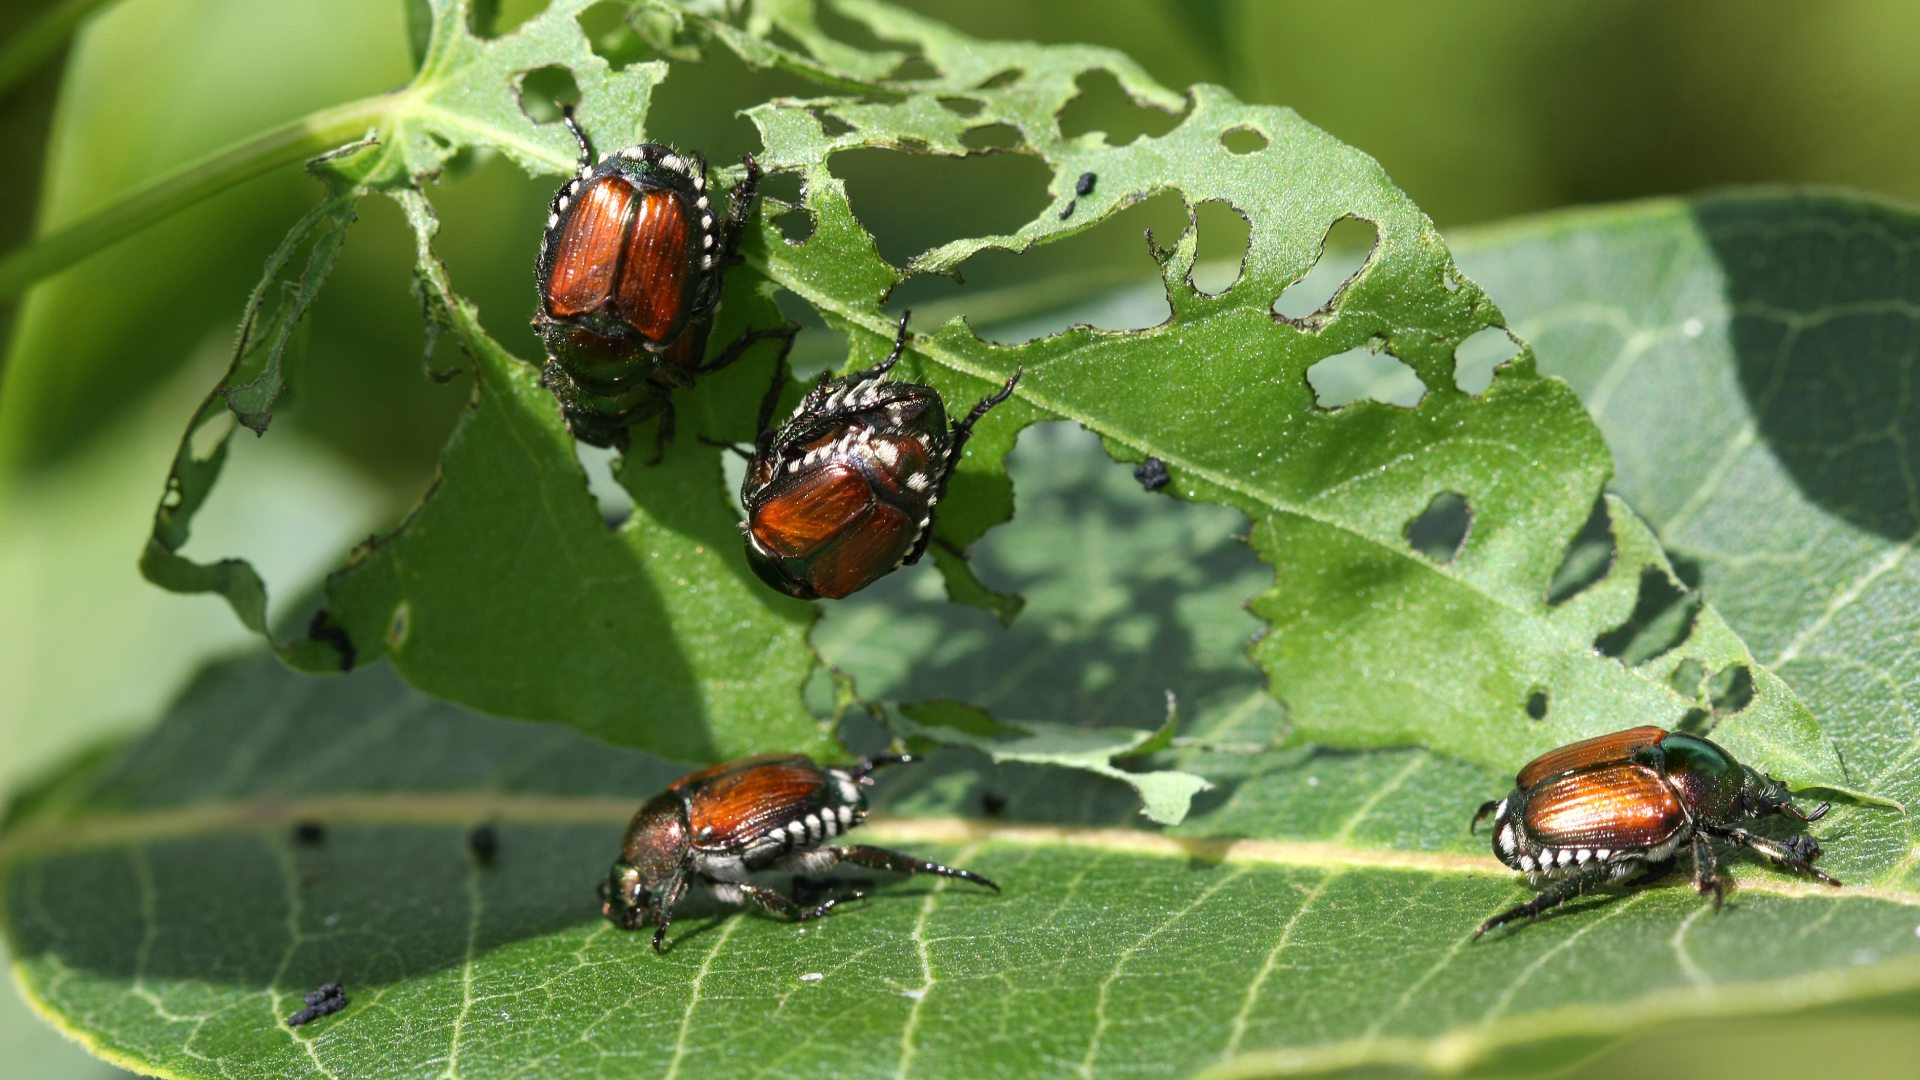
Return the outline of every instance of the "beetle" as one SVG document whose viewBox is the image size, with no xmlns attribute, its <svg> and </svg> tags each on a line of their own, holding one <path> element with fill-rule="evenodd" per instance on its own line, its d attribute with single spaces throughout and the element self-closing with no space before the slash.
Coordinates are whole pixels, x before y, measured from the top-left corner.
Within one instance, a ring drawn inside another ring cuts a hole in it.
<svg viewBox="0 0 1920 1080">
<path fill-rule="evenodd" d="M 943 399 L 933 387 L 883 378 L 902 356 L 908 338 L 907 313 L 903 313 L 891 353 L 880 365 L 837 379 L 821 378 L 777 431 L 770 428 L 772 393 L 764 405 L 755 452 L 748 464 L 741 491 L 748 562 L 771 587 L 799 599 L 841 598 L 863 588 L 893 570 L 920 560 L 930 540 L 934 513 L 977 421 L 1011 394 L 1021 375 L 1018 370 L 996 393 L 980 401 L 965 418 L 949 427 Z"/>
<path fill-rule="evenodd" d="M 882 755 L 845 767 L 823 766 L 803 755 L 764 755 L 725 762 L 681 777 L 640 807 L 626 831 L 621 851 L 600 888 L 603 915 L 627 931 L 654 924 L 653 949 L 661 952 L 674 909 L 694 883 L 706 885 L 718 899 L 731 904 L 751 903 L 796 921 L 823 917 L 841 902 L 861 898 L 856 891 L 806 907 L 774 890 L 749 882 L 749 874 L 763 870 L 788 870 L 798 874 L 816 874 L 843 863 L 907 874 L 931 874 L 968 881 L 998 892 L 1000 886 L 978 874 L 874 846 L 831 846 L 825 842 L 862 824 L 869 812 L 865 792 L 876 769 L 913 760 L 909 755 Z"/>
<path fill-rule="evenodd" d="M 1469 829 L 1493 816 L 1492 850 L 1502 863 L 1546 884 L 1535 898 L 1482 922 L 1473 936 L 1522 917 L 1531 919 L 1594 885 L 1609 881 L 1641 883 L 1665 874 L 1683 848 L 1694 857 L 1694 887 L 1719 907 L 1728 888 L 1712 849 L 1715 838 L 1752 849 L 1781 867 L 1838 887 L 1840 882 L 1810 864 L 1822 854 L 1819 843 L 1809 834 L 1774 840 L 1748 831 L 1740 822 L 1783 813 L 1810 823 L 1826 815 L 1827 803 L 1806 814 L 1796 807 L 1784 784 L 1736 761 L 1726 750 L 1706 738 L 1647 725 L 1575 742 L 1542 754 L 1522 768 L 1508 797 L 1480 805 Z"/>
<path fill-rule="evenodd" d="M 577 171 L 553 196 L 536 266 L 539 305 L 533 320 L 548 357 L 541 379 L 558 400 L 569 428 L 583 443 L 624 448 L 631 425 L 661 415 L 663 441 L 671 434 L 671 390 L 737 359 L 753 342 L 768 338 L 793 339 L 795 327 L 745 332 L 708 361 L 705 350 L 727 271 L 756 197 L 761 171 L 751 154 L 743 156 L 744 175 L 729 193 L 727 218 L 718 222 L 709 200 L 706 159 L 651 142 L 632 146 L 595 159 L 592 144 L 568 107 L 562 117 L 581 150 Z"/>
</svg>

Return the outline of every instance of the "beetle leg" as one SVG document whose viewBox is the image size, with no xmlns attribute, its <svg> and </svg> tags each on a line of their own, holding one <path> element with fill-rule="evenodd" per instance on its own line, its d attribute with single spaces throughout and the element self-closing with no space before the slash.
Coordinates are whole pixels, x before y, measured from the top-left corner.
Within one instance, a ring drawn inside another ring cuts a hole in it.
<svg viewBox="0 0 1920 1080">
<path fill-rule="evenodd" d="M 664 942 L 672 917 L 674 908 L 683 897 L 688 887 L 684 872 L 676 872 L 672 878 L 655 899 L 655 916 L 657 927 L 652 939 L 652 948 L 657 953 L 664 953 Z"/>
<path fill-rule="evenodd" d="M 1810 876 L 1826 884 L 1837 887 L 1843 883 L 1811 865 L 1812 861 L 1820 856 L 1821 850 L 1817 840 L 1809 835 L 1798 835 L 1775 841 L 1739 827 L 1729 827 L 1719 832 L 1726 839 L 1740 846 L 1747 847 L 1785 869 Z"/>
<path fill-rule="evenodd" d="M 774 435 L 773 420 L 781 394 L 791 375 L 787 359 L 798 327 L 789 324 L 783 345 L 773 367 L 773 374 L 768 388 L 763 396 L 758 409 L 755 431 L 755 456 L 767 453 L 770 449 Z"/>
<path fill-rule="evenodd" d="M 742 177 L 729 192 L 728 215 L 721 241 L 723 258 L 731 258 L 736 248 L 740 234 L 745 227 L 753 203 L 757 197 L 757 189 L 763 172 L 752 154 L 743 154 L 742 161 L 744 172 Z"/>
<path fill-rule="evenodd" d="M 662 401 L 661 409 L 659 413 L 653 452 L 645 464 L 650 467 L 659 465 L 664 458 L 665 446 L 673 440 L 676 427 L 674 410 L 671 400 Z M 626 436 L 622 433 L 623 445 L 616 448 L 625 452 L 624 440 Z"/>
<path fill-rule="evenodd" d="M 1726 890 L 1726 882 L 1719 872 L 1710 837 L 1703 832 L 1696 832 L 1691 843 L 1695 868 L 1693 885 L 1702 896 L 1712 893 L 1715 912 L 1721 908 Z"/>
<path fill-rule="evenodd" d="M 734 886 L 742 895 L 770 912 L 798 921 L 806 921 L 827 915 L 838 903 L 864 898 L 863 893 L 853 892 L 829 898 L 811 907 L 804 907 L 774 890 L 750 884 L 742 883 Z"/>
<path fill-rule="evenodd" d="M 1532 920 L 1547 910 L 1557 906 L 1578 895 L 1582 890 L 1586 882 L 1580 877 L 1570 877 L 1549 882 L 1533 899 L 1486 920 L 1475 930 L 1472 938 L 1476 939 L 1491 929 L 1520 918 Z"/>
<path fill-rule="evenodd" d="M 945 496 L 948 484 L 961 458 L 961 453 L 972 432 L 973 425 L 991 409 L 1008 398 L 1021 377 L 1023 369 L 1017 369 L 1000 390 L 977 403 L 966 418 L 953 425 L 947 451 L 938 469 L 938 479 L 929 497 L 928 507 L 938 504 Z M 902 560 L 902 565 L 916 564 L 924 554 L 933 538 L 932 528 L 922 530 L 914 547 Z"/>
<path fill-rule="evenodd" d="M 816 903 L 834 887 L 844 885 L 853 887 L 852 897 L 863 897 L 865 889 L 873 888 L 874 879 L 866 878 L 837 880 L 829 878 L 816 878 L 797 874 L 792 878 L 789 896 L 794 902 L 804 906 Z"/>
<path fill-rule="evenodd" d="M 1490 815 L 1494 813 L 1500 804 L 1500 800 L 1489 800 L 1481 805 L 1476 812 L 1470 824 L 1469 830 L 1471 835 L 1477 828 L 1478 824 Z"/>
<path fill-rule="evenodd" d="M 909 875 L 925 873 L 969 881 L 999 892 L 1000 888 L 996 883 L 970 871 L 950 867 L 886 849 L 864 845 L 821 849 L 831 852 L 835 860 Z"/>
<path fill-rule="evenodd" d="M 769 339 L 781 339 L 780 362 L 776 368 L 776 379 L 773 397 L 777 400 L 779 388 L 784 386 L 784 379 L 778 377 L 784 370 L 784 362 L 799 329 L 797 324 L 790 323 L 780 328 L 745 331 L 726 346 L 712 359 L 700 364 L 695 370 L 695 374 L 707 374 L 724 367 L 738 359 L 746 350 L 759 341 Z M 764 410 L 764 415 L 770 420 L 771 410 Z"/>
</svg>

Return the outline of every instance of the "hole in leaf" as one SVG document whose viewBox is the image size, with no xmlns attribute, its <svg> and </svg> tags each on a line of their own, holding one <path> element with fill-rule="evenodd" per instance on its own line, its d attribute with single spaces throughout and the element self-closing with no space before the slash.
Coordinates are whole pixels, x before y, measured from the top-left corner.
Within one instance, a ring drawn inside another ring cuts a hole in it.
<svg viewBox="0 0 1920 1080">
<path fill-rule="evenodd" d="M 887 81 L 902 82 L 918 82 L 939 79 L 943 73 L 934 66 L 924 54 L 915 52 L 906 56 L 887 77 Z"/>
<path fill-rule="evenodd" d="M 814 217 L 811 211 L 802 206 L 780 212 L 773 220 L 787 244 L 797 245 L 805 242 L 813 234 L 815 227 Z"/>
<path fill-rule="evenodd" d="M 1018 253 L 993 248 L 976 253 L 959 265 L 960 282 L 946 276 L 920 275 L 903 282 L 888 299 L 888 310 L 914 309 L 916 325 L 922 317 L 940 321 L 962 314 L 985 340 L 1006 344 L 1022 343 L 1084 325 L 1106 330 L 1137 330 L 1164 324 L 1172 315 L 1160 266 L 1150 255 L 1142 234 L 1149 230 L 1157 237 L 1177 235 L 1188 224 L 1187 205 L 1177 192 L 1166 191 L 1121 210 L 1068 238 Z M 1016 154 L 968 160 L 1030 159 Z"/>
<path fill-rule="evenodd" d="M 1444 565 L 1452 562 L 1463 548 L 1471 527 L 1473 510 L 1463 495 L 1448 491 L 1436 495 L 1422 513 L 1407 523 L 1404 532 L 1410 546 L 1418 553 Z"/>
<path fill-rule="evenodd" d="M 979 113 L 983 107 L 983 103 L 972 98 L 949 96 L 941 96 L 936 99 L 941 106 L 962 117 L 971 117 Z"/>
<path fill-rule="evenodd" d="M 1550 580 L 1546 598 L 1548 606 L 1557 606 L 1603 579 L 1610 571 L 1617 555 L 1614 539 L 1604 497 L 1597 500 L 1589 517 L 1567 546 L 1562 562 Z"/>
<path fill-rule="evenodd" d="M 1714 725 L 1714 716 L 1708 710 L 1696 707 L 1688 710 L 1674 726 L 1674 730 L 1697 736 L 1705 736 L 1710 734 Z"/>
<path fill-rule="evenodd" d="M 1115 77 L 1104 69 L 1083 73 L 1076 79 L 1077 93 L 1060 112 L 1058 117 L 1062 136 L 1070 141 L 1092 131 L 1103 132 L 1108 146 L 1124 146 L 1143 136 L 1156 138 L 1169 132 L 1179 121 L 1179 117 L 1136 103 L 1128 97 Z"/>
<path fill-rule="evenodd" d="M 1744 710 L 1752 701 L 1755 690 L 1751 669 L 1745 664 L 1735 663 L 1728 666 L 1715 674 L 1708 684 L 1712 712 L 1718 716 L 1730 715 Z"/>
<path fill-rule="evenodd" d="M 743 153 L 763 153 L 763 144 L 757 129 L 742 111 L 773 98 L 818 96 L 818 87 L 780 68 L 751 68 L 728 48 L 707 48 L 700 62 L 674 64 L 671 77 L 655 86 L 645 117 L 626 115 L 596 117 L 607 130 L 590 130 L 603 150 L 627 145 L 644 139 L 703 154 L 716 170 L 737 166 Z M 723 186 L 727 183 L 717 174 L 713 183 Z M 660 55 L 649 51 L 648 60 Z"/>
<path fill-rule="evenodd" d="M 1365 345 L 1356 347 L 1318 361 L 1307 370 L 1306 377 L 1319 405 L 1326 409 L 1336 409 L 1365 398 L 1396 406 L 1411 407 L 1418 404 L 1425 391 L 1424 384 L 1407 364 L 1384 349 L 1384 342 L 1377 337 Z"/>
<path fill-rule="evenodd" d="M 760 195 L 764 208 L 763 213 L 774 222 L 789 243 L 799 244 L 812 235 L 815 225 L 812 212 L 804 207 L 804 178 L 798 172 L 778 172 L 764 175 L 760 188 Z"/>
<path fill-rule="evenodd" d="M 869 54 L 896 51 L 900 46 L 896 43 L 883 40 L 865 21 L 845 15 L 830 4 L 813 5 L 815 21 L 822 32 L 833 39 Z"/>
<path fill-rule="evenodd" d="M 854 126 L 838 116 L 825 109 L 813 109 L 812 113 L 821 126 L 823 132 L 829 139 L 856 130 Z"/>
<path fill-rule="evenodd" d="M 512 11 L 503 13 L 503 3 L 499 0 L 472 0 L 468 13 L 468 30 L 477 37 L 490 40 L 506 36 L 518 30 L 520 26 L 541 12 L 545 5 L 520 3 L 512 5 Z"/>
<path fill-rule="evenodd" d="M 1518 346 L 1509 333 L 1502 327 L 1487 327 L 1471 335 L 1457 346 L 1455 352 L 1455 382 L 1457 387 L 1468 394 L 1479 395 L 1491 385 L 1497 367 L 1518 354 Z"/>
<path fill-rule="evenodd" d="M 979 90 L 993 90 L 1005 88 L 1019 81 L 1024 76 L 1024 70 L 1019 68 L 1010 68 L 995 73 L 984 80 L 975 88 Z"/>
<path fill-rule="evenodd" d="M 1648 567 L 1641 572 L 1635 608 L 1625 622 L 1595 638 L 1595 648 L 1603 654 L 1618 659 L 1628 666 L 1634 666 L 1662 655 L 1682 643 L 1691 632 L 1702 605 L 1699 594 L 1682 590 L 1663 569 Z"/>
<path fill-rule="evenodd" d="M 1013 232 L 1037 215 L 1049 200 L 1046 188 L 1052 174 L 1040 160 L 1023 154 L 991 154 L 961 158 L 911 154 L 888 149 L 864 148 L 838 153 L 832 159 L 833 172 L 844 181 L 850 205 L 862 225 L 874 236 L 881 255 L 897 266 L 906 266 L 915 255 L 955 239 Z"/>
<path fill-rule="evenodd" d="M 961 136 L 961 144 L 971 151 L 981 152 L 1009 150 L 1022 144 L 1023 136 L 1017 127 L 1006 123 L 992 123 L 967 129 Z"/>
<path fill-rule="evenodd" d="M 576 18 L 592 51 L 616 70 L 623 70 L 635 62 L 648 58 L 650 51 L 646 43 L 635 29 L 635 21 L 648 19 L 648 13 L 636 11 L 630 15 L 623 5 L 615 2 L 602 2 L 589 7 Z M 655 14 L 647 26 L 654 40 L 665 40 L 672 32 L 671 23 L 662 14 Z"/>
<path fill-rule="evenodd" d="M 1273 312 L 1281 318 L 1313 329 L 1329 315 L 1344 289 L 1363 271 L 1378 241 L 1378 227 L 1366 219 L 1349 216 L 1332 223 L 1323 239 L 1320 256 L 1306 274 L 1283 290 L 1272 306 Z"/>
<path fill-rule="evenodd" d="M 587 477 L 588 488 L 598 507 L 602 521 L 611 529 L 619 529 L 631 518 L 634 503 L 630 494 L 618 481 L 615 470 L 621 456 L 619 451 L 592 446 L 574 440 L 576 455 Z"/>
<path fill-rule="evenodd" d="M 789 206 L 799 206 L 804 200 L 804 175 L 798 172 L 781 171 L 764 174 L 759 187 L 759 195 L 764 201 L 783 203 Z"/>
<path fill-rule="evenodd" d="M 1691 699 L 1700 695 L 1706 674 L 1704 665 L 1696 659 L 1686 658 L 1677 666 L 1669 679 L 1669 685 L 1676 693 Z"/>
<path fill-rule="evenodd" d="M 561 120 L 563 106 L 578 105 L 581 95 L 573 74 L 568 68 L 558 65 L 548 65 L 523 73 L 518 81 L 517 89 L 521 110 L 535 124 L 549 124 Z"/>
<path fill-rule="evenodd" d="M 1221 144 L 1232 153 L 1244 155 L 1257 152 L 1269 146 L 1268 136 L 1247 126 L 1238 126 L 1223 132 L 1220 138 Z"/>
<path fill-rule="evenodd" d="M 1198 232 L 1196 262 L 1189 279 L 1196 290 L 1207 296 L 1222 296 L 1238 281 L 1243 271 L 1251 230 L 1250 219 L 1225 200 L 1211 199 L 1199 204 L 1195 211 Z"/>
<path fill-rule="evenodd" d="M 1532 692 L 1527 701 L 1525 708 L 1527 716 L 1532 720 L 1537 721 L 1544 720 L 1548 713 L 1549 705 L 1549 696 L 1545 690 L 1536 688 Z"/>
<path fill-rule="evenodd" d="M 1686 589 L 1697 590 L 1701 587 L 1703 569 L 1698 559 L 1676 552 L 1668 552 L 1668 559 L 1674 575 Z"/>
</svg>

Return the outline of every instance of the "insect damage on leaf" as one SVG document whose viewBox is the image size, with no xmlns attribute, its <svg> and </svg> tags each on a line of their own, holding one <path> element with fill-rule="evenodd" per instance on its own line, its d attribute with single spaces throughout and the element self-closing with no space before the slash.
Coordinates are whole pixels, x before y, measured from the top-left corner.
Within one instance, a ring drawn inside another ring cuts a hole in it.
<svg viewBox="0 0 1920 1080">
<path fill-rule="evenodd" d="M 1663 553 L 1623 505 L 1611 514 L 1621 553 L 1610 571 L 1555 606 L 1549 585 L 1611 469 L 1597 431 L 1566 387 L 1540 376 L 1521 345 L 1471 394 L 1457 373 L 1462 346 L 1505 322 L 1489 298 L 1459 274 L 1433 226 L 1371 160 L 1282 108 L 1244 104 L 1213 85 L 1173 93 L 1111 49 L 985 41 L 867 0 L 837 0 L 829 9 L 898 55 L 846 46 L 807 3 L 758 5 L 742 25 L 713 9 L 663 6 L 643 38 L 668 58 L 703 43 L 809 79 L 825 96 L 764 101 L 748 108 L 768 176 L 798 181 L 811 231 L 794 243 L 762 217 L 741 241 L 747 272 L 730 278 L 714 339 L 780 322 L 772 290 L 790 292 L 853 342 L 849 368 L 871 362 L 893 329 L 883 305 L 907 278 L 964 272 L 972 259 L 1060 242 L 1159 194 L 1184 203 L 1185 228 L 1147 244 L 1170 311 L 1162 324 L 1126 333 L 1078 327 L 1013 346 L 988 345 L 958 318 L 919 337 L 900 373 L 955 401 L 981 400 L 1024 368 L 1015 396 L 983 421 L 956 468 L 928 547 L 953 596 L 1011 616 L 1018 604 L 974 577 L 964 551 L 1013 509 L 1002 461 L 1020 428 L 1042 419 L 1070 419 L 1098 433 L 1118 458 L 1160 461 L 1185 498 L 1221 503 L 1248 516 L 1250 544 L 1279 573 L 1252 608 L 1274 627 L 1252 651 L 1301 736 L 1346 746 L 1435 744 L 1490 765 L 1625 722 L 1678 722 L 1697 703 L 1670 685 L 1675 663 L 1753 671 L 1752 701 L 1713 730 L 1744 758 L 1799 782 L 1845 785 L 1809 714 L 1705 605 L 1660 650 L 1604 655 L 1592 643 L 1629 621 L 1641 576 L 1671 574 Z M 689 757 L 824 747 L 829 731 L 803 707 L 812 610 L 765 591 L 737 556 L 737 516 L 719 485 L 719 451 L 698 439 L 742 440 L 774 358 L 751 356 L 673 398 L 692 423 L 655 467 L 624 459 L 616 472 L 635 509 L 616 530 L 602 524 L 566 433 L 530 367 L 487 336 L 432 251 L 437 221 L 419 183 L 468 146 L 492 147 L 536 173 L 573 167 L 564 127 L 530 118 L 529 72 L 609 144 L 645 137 L 649 99 L 670 60 L 611 65 L 582 32 L 583 0 L 565 0 L 498 38 L 472 34 L 462 4 L 441 0 L 421 68 L 366 146 L 327 164 L 349 194 L 391 193 L 415 230 L 422 301 L 469 353 L 474 395 L 422 505 L 329 579 L 325 610 L 360 664 L 385 656 L 415 685 L 500 714 L 547 719 Z M 840 160 L 854 151 L 957 161 L 981 152 L 983 136 L 995 151 L 1042 166 L 1047 197 L 1023 217 L 889 262 L 853 213 Z M 180 545 L 221 459 L 181 457 L 174 505 L 159 518 L 148 572 L 171 588 L 223 593 L 251 627 L 267 628 L 265 587 L 243 561 L 192 562 Z M 1198 273 L 1202 232 L 1223 214 L 1245 232 L 1238 276 L 1220 283 Z M 1371 392 L 1330 398 L 1321 369 L 1351 356 L 1393 361 L 1403 386 L 1383 396 L 1368 373 L 1346 377 Z M 1299 315 L 1286 305 L 1351 227 L 1366 233 L 1364 261 L 1340 271 Z M 1471 506 L 1471 526 L 1447 547 L 1407 532 L 1442 491 Z M 281 645 L 296 665 L 338 668 L 341 651 L 321 639 Z M 510 582 L 511 605 L 481 598 L 473 581 Z M 1099 98 L 1128 103 L 1095 131 Z M 1542 720 L 1525 715 L 1537 692 L 1554 702 Z M 649 642 L 649 664 L 628 661 L 635 641 Z"/>
</svg>

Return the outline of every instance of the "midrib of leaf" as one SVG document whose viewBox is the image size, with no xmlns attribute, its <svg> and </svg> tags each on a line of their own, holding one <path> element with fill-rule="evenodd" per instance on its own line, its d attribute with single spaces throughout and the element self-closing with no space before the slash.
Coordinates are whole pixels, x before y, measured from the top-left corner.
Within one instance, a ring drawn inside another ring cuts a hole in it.
<svg viewBox="0 0 1920 1080">
<path fill-rule="evenodd" d="M 1590 930 L 1655 894 L 1644 891 L 1590 915 L 1571 936 L 1515 974 L 1488 1013 L 1425 1037 L 1360 1035 L 1300 1048 L 1217 1054 L 1220 1063 L 1205 1075 L 1238 1077 L 1397 1064 L 1453 1071 L 1493 1057 L 1503 1049 L 1561 1039 L 1589 1039 L 1674 1019 L 1761 1014 L 1911 991 L 1919 969 L 1911 957 L 1845 970 L 1804 973 L 1782 979 L 1667 988 L 1605 1004 L 1564 1006 L 1527 1012 L 1525 1024 L 1508 1023 L 1503 1014 L 1533 972 Z M 1169 912 L 1163 929 L 1259 864 L 1323 870 L 1322 885 L 1356 868 L 1444 878 L 1485 871 L 1485 859 L 1427 853 L 1383 852 L 1343 845 L 1250 841 L 1199 841 L 1112 828 L 989 825 L 953 817 L 873 822 L 871 838 L 888 842 L 947 843 L 973 850 L 985 844 L 1088 848 L 1189 864 L 1196 859 L 1233 868 L 1185 908 Z M 424 824 L 464 828 L 479 812 L 504 823 L 571 821 L 588 812 L 610 825 L 625 817 L 626 801 L 506 798 L 484 793 L 249 802 L 235 820 L 241 828 L 277 830 L 308 813 L 340 814 L 356 805 L 369 812 L 338 824 Z M 43 999 L 26 961 L 16 960 L 13 967 L 23 993 L 36 1011 L 101 1056 L 160 1076 L 186 1075 L 116 1053 Z M 100 816 L 95 825 L 112 825 L 117 835 L 93 834 L 101 851 L 142 851 L 143 815 Z M 0 852 L 0 867 L 22 854 L 51 854 L 32 835 L 60 845 L 54 819 L 10 837 Z M 471 1004 L 476 967 L 474 871 L 468 867 L 468 952 L 457 966 L 463 1002 Z M 739 928 L 753 920 L 735 915 L 722 924 L 699 969 L 708 972 Z M 688 1052 L 699 985 L 696 979 L 683 1012 L 676 1059 Z M 317 1071 L 334 1076 L 313 1037 L 287 1031 Z M 1742 883 L 1744 888 L 1792 897 L 1833 896 L 1823 890 L 1777 888 L 1765 879 Z M 450 1027 L 446 1077 L 457 1076 L 461 1034 L 457 1019 Z M 1854 889 L 1854 896 L 1920 907 L 1920 895 L 1868 895 Z M 902 1069 L 914 1059 L 910 1025 L 898 1033 Z M 920 919 L 930 916 L 944 892 L 936 888 L 922 897 Z M 1094 1027 L 1083 1064 L 1098 1060 L 1101 1026 Z M 290 914 L 289 956 L 304 936 L 296 916 Z M 1118 956 L 1103 990 L 1124 975 L 1126 954 Z M 1473 943 L 1464 941 L 1436 962 L 1439 971 Z M 916 1009 L 939 983 L 930 967 Z M 385 998 L 389 987 L 379 986 L 361 1004 L 365 1009 Z M 277 980 L 266 989 L 276 1014 L 282 1003 Z M 1285 954 L 1288 934 L 1283 929 L 1270 960 Z M 299 879 L 290 864 L 282 869 L 288 883 Z M 1136 949 L 1157 936 L 1149 932 L 1135 942 Z M 1312 902 L 1303 896 L 1296 918 Z M 179 1018 L 204 1022 L 206 1015 Z"/>
<path fill-rule="evenodd" d="M 1234 1080 L 1332 1072 L 1362 1067 L 1402 1066 L 1450 1076 L 1483 1061 L 1503 1048 L 1562 1039 L 1577 1039 L 1606 1033 L 1654 1030 L 1685 1014 L 1694 1023 L 1745 1016 L 1792 1013 L 1812 1007 L 1911 991 L 1920 966 L 1910 961 L 1895 960 L 1843 971 L 1828 971 L 1777 980 L 1655 990 L 1620 1003 L 1563 1006 L 1528 1014 L 1523 1030 L 1491 1021 L 1462 1027 L 1430 1039 L 1368 1036 L 1294 1050 L 1257 1050 L 1201 1072 L 1203 1080 Z"/>
<path fill-rule="evenodd" d="M 118 814 L 50 814 L 0 836 L 0 872 L 22 860 L 77 852 L 109 850 L 220 833 L 283 830 L 302 821 L 326 821 L 336 826 L 470 827 L 475 820 L 517 824 L 620 826 L 631 818 L 635 803 L 627 798 L 519 795 L 471 791 L 422 794 L 360 794 L 219 802 Z M 1325 842 L 1191 836 L 1113 827 L 1006 823 L 948 816 L 871 818 L 862 828 L 863 838 L 901 843 L 972 845 L 988 843 L 1039 848 L 1063 847 L 1227 865 L 1267 865 L 1343 871 L 1357 869 L 1393 870 L 1429 874 L 1482 876 L 1496 872 L 1484 856 L 1357 845 L 1346 839 L 1350 829 Z M 1729 866 L 1739 889 L 1795 898 L 1872 899 L 1920 908 L 1920 890 L 1850 886 L 1837 890 L 1763 869 L 1756 860 Z M 1362 806 L 1348 820 L 1353 823 L 1365 817 Z"/>
<path fill-rule="evenodd" d="M 1025 380 L 1014 387 L 1014 396 L 1063 420 L 1075 421 L 1107 440 L 1156 457 L 1248 502 L 1237 508 L 1252 515 L 1263 509 L 1297 516 L 1337 532 L 1372 549 L 1390 555 L 1403 566 L 1416 568 L 1421 574 L 1464 589 L 1523 620 L 1538 626 L 1543 635 L 1571 650 L 1588 650 L 1590 643 L 1565 629 L 1559 621 L 1541 618 L 1538 610 L 1528 609 L 1466 577 L 1453 575 L 1404 544 L 1389 543 L 1339 519 L 1322 514 L 1277 492 L 1200 463 L 1174 445 L 1160 443 L 1032 390 Z M 801 275 L 782 275 L 764 256 L 751 259 L 754 268 L 816 307 L 884 339 L 894 334 L 896 324 L 882 313 L 876 315 L 814 287 Z M 948 349 L 933 335 L 916 336 L 909 348 L 954 371 L 992 385 L 1005 377 Z M 1422 452 L 1483 440 L 1460 439 L 1448 444 L 1428 444 L 1416 449 Z M 1131 337 L 1152 336 L 1157 329 L 1121 332 Z M 1500 448 L 1522 456 L 1525 449 L 1502 443 Z M 1663 683 L 1660 688 L 1678 700 L 1681 696 Z M 1338 485 L 1324 489 L 1323 495 L 1341 490 Z M 1071 356 L 1066 353 L 1052 362 L 1062 362 Z M 1372 475 L 1352 477 L 1349 484 Z"/>
</svg>

